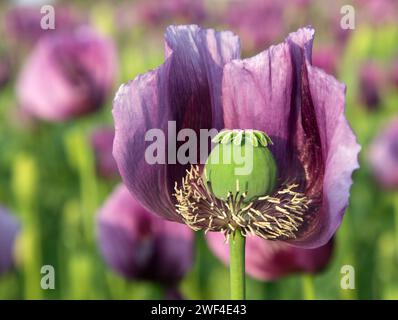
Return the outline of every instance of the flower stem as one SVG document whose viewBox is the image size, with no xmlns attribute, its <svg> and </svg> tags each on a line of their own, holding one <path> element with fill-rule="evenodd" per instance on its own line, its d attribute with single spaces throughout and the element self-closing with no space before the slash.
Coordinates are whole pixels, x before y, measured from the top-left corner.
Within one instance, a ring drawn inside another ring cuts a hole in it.
<svg viewBox="0 0 398 320">
<path fill-rule="evenodd" d="M 308 274 L 304 274 L 302 277 L 302 291 L 304 300 L 313 300 L 315 299 L 315 295 L 314 280 L 312 275 Z"/>
<path fill-rule="evenodd" d="M 245 238 L 238 229 L 229 239 L 230 253 L 230 295 L 232 300 L 241 300 L 245 299 Z"/>
</svg>

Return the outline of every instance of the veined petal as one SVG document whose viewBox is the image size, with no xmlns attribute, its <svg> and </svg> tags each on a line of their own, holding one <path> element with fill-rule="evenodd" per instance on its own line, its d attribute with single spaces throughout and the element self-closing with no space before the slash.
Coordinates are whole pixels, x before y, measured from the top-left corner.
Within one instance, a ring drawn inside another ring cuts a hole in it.
<svg viewBox="0 0 398 320">
<path fill-rule="evenodd" d="M 308 219 L 304 229 L 294 242 L 299 246 L 316 247 L 326 244 L 339 225 L 348 203 L 349 191 L 352 182 L 351 174 L 358 167 L 357 156 L 360 148 L 344 116 L 345 96 L 345 87 L 335 79 L 317 68 L 311 66 L 311 53 L 314 31 L 311 27 L 307 27 L 289 35 L 284 43 L 274 46 L 254 57 L 229 63 L 224 67 L 223 90 L 224 120 L 226 128 L 254 129 L 262 130 L 270 136 L 274 143 L 270 148 L 277 160 L 281 182 L 292 178 L 301 183 L 307 196 L 319 202 Z"/>
<path fill-rule="evenodd" d="M 145 159 L 145 150 L 151 144 L 145 141 L 145 134 L 151 129 L 161 129 L 167 138 L 169 121 L 175 121 L 177 133 L 182 128 L 191 128 L 197 132 L 201 129 L 223 128 L 223 114 L 221 104 L 221 82 L 224 63 L 239 57 L 240 46 L 238 37 L 229 32 L 218 32 L 202 29 L 194 25 L 190 26 L 172 26 L 168 28 L 165 35 L 166 45 L 166 62 L 158 68 L 138 77 L 121 87 L 115 97 L 113 113 L 116 128 L 113 153 L 123 180 L 132 193 L 148 209 L 171 220 L 180 221 L 180 217 L 176 213 L 171 195 L 175 182 L 181 180 L 185 173 L 186 165 L 174 164 L 167 159 L 168 154 L 166 150 L 166 164 L 148 164 Z"/>
</svg>

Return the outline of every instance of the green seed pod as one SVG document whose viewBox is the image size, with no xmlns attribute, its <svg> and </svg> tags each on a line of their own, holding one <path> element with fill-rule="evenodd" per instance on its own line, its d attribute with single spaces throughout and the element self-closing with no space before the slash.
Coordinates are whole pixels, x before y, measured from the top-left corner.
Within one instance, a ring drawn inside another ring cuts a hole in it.
<svg viewBox="0 0 398 320">
<path fill-rule="evenodd" d="M 246 196 L 243 201 L 247 202 L 259 197 L 270 194 L 274 190 L 277 179 L 277 166 L 272 154 L 267 146 L 272 143 L 271 139 L 263 132 L 255 130 L 225 130 L 216 135 L 212 142 L 218 143 L 211 152 L 205 164 L 204 179 L 210 190 L 217 198 L 225 200 L 230 192 L 233 194 L 246 192 Z"/>
</svg>

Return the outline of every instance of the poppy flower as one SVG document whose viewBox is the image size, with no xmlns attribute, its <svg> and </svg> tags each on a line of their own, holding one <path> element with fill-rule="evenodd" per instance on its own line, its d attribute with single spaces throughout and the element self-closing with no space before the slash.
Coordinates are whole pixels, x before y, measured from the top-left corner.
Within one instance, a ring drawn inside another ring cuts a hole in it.
<svg viewBox="0 0 398 320">
<path fill-rule="evenodd" d="M 251 49 L 262 48 L 270 44 L 281 36 L 284 29 L 284 5 L 282 1 L 258 0 L 247 0 L 249 1 L 231 2 L 226 11 L 225 16 L 225 21 L 229 27 L 237 31 L 248 44 Z"/>
<path fill-rule="evenodd" d="M 55 13 L 55 29 L 45 29 L 41 28 L 41 21 L 45 14 L 41 13 L 41 7 L 35 6 L 18 6 L 10 8 L 6 13 L 5 22 L 6 32 L 14 42 L 30 45 L 34 44 L 39 39 L 43 36 L 58 32 L 71 31 L 84 21 L 84 20 L 75 13 L 71 8 L 65 7 L 56 7 L 54 11 Z"/>
<path fill-rule="evenodd" d="M 395 118 L 392 122 L 378 134 L 369 147 L 368 159 L 375 178 L 381 185 L 387 188 L 393 188 L 398 186 L 398 118 Z"/>
<path fill-rule="evenodd" d="M 118 176 L 118 172 L 116 163 L 113 157 L 112 153 L 114 134 L 114 129 L 107 127 L 102 127 L 94 130 L 91 135 L 91 143 L 94 150 L 96 161 L 97 170 L 102 177 L 107 178 L 112 178 Z"/>
<path fill-rule="evenodd" d="M 246 234 L 253 233 L 267 239 L 286 241 L 297 246 L 312 248 L 322 246 L 330 240 L 340 224 L 347 206 L 353 171 L 359 166 L 357 158 L 360 148 L 344 114 L 345 104 L 345 86 L 334 78 L 311 64 L 311 53 L 314 31 L 311 27 L 303 28 L 289 35 L 283 43 L 273 46 L 251 58 L 240 60 L 239 38 L 231 32 L 219 32 L 192 26 L 170 26 L 165 33 L 166 57 L 163 65 L 121 86 L 114 99 L 113 114 L 115 125 L 115 134 L 113 154 L 124 182 L 137 200 L 149 210 L 167 219 L 187 224 L 195 230 L 233 232 L 238 227 Z M 145 152 L 150 143 L 144 138 L 147 131 L 156 127 L 169 135 L 168 128 L 169 121 L 175 121 L 176 129 L 190 128 L 199 135 L 201 129 L 218 129 L 258 130 L 266 133 L 273 142 L 269 147 L 278 169 L 278 181 L 273 195 L 259 202 L 255 200 L 239 212 L 240 218 L 229 209 L 229 203 L 213 197 L 204 185 L 199 167 L 173 162 L 151 164 L 146 161 Z M 253 214 L 251 206 L 257 211 Z"/>
<path fill-rule="evenodd" d="M 398 18 L 398 5 L 396 1 L 392 0 L 357 0 L 353 3 L 360 9 L 360 21 L 365 21 L 375 26 L 379 26 L 384 25 L 390 23 L 394 23 Z"/>
<path fill-rule="evenodd" d="M 381 88 L 380 86 L 383 79 L 382 73 L 378 65 L 373 62 L 369 61 L 361 66 L 359 76 L 360 95 L 361 101 L 365 106 L 369 110 L 376 110 L 379 106 L 381 101 L 381 97 L 380 92 Z"/>
<path fill-rule="evenodd" d="M 320 47 L 322 48 L 318 48 L 318 50 L 314 51 L 312 58 L 313 62 L 313 65 L 320 68 L 329 74 L 336 75 L 337 71 L 338 53 L 335 49 L 327 47 Z"/>
<path fill-rule="evenodd" d="M 5 208 L 0 207 L 0 275 L 4 273 L 12 268 L 14 264 L 14 260 L 13 255 L 16 238 L 18 234 L 20 227 L 19 223 L 15 216 L 11 215 Z"/>
<path fill-rule="evenodd" d="M 101 252 L 107 264 L 119 274 L 129 279 L 136 279 L 158 281 L 166 285 L 173 286 L 180 280 L 191 267 L 193 258 L 193 232 L 186 226 L 164 220 L 150 213 L 139 204 L 131 195 L 125 186 L 121 185 L 115 189 L 99 212 L 97 219 L 98 239 Z"/>
<path fill-rule="evenodd" d="M 17 81 L 17 97 L 22 108 L 32 115 L 40 119 L 51 121 L 60 121 L 65 120 L 95 111 L 102 106 L 113 84 L 116 74 L 116 53 L 112 43 L 87 27 L 83 27 L 70 32 L 53 34 L 40 39 L 27 61 Z"/>
<path fill-rule="evenodd" d="M 398 88 L 398 59 L 395 59 L 393 63 L 393 66 L 391 70 L 390 76 L 391 84 L 397 88 Z"/>
<path fill-rule="evenodd" d="M 259 280 L 275 280 L 288 274 L 301 272 L 314 273 L 322 271 L 327 265 L 331 258 L 333 250 L 333 239 L 326 244 L 320 247 L 313 249 L 298 248 L 282 242 L 274 241 L 267 241 L 257 237 L 248 236 L 246 242 L 246 261 L 245 266 L 247 274 Z M 211 232 L 206 235 L 206 239 L 210 249 L 225 264 L 229 264 L 229 249 L 222 234 L 215 232 Z"/>
<path fill-rule="evenodd" d="M 11 64 L 8 55 L 0 53 L 0 89 L 4 87 L 9 81 L 11 77 Z"/>
<path fill-rule="evenodd" d="M 160 1 L 146 0 L 137 3 L 135 10 L 137 11 L 141 21 L 147 24 L 158 25 L 167 21 L 170 21 L 178 19 L 185 19 L 186 21 L 199 22 L 205 18 L 205 12 L 203 0 L 173 0 L 158 2 Z"/>
</svg>

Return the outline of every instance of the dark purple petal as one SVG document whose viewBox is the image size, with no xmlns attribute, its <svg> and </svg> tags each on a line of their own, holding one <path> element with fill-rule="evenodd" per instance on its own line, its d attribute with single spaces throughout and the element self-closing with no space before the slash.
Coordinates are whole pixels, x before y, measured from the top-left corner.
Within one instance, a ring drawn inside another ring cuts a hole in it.
<svg viewBox="0 0 398 320">
<path fill-rule="evenodd" d="M 91 143 L 93 147 L 96 159 L 97 169 L 101 176 L 108 178 L 118 177 L 118 171 L 117 166 L 112 154 L 114 135 L 114 128 L 102 127 L 104 128 L 98 128 L 92 133 L 91 138 Z"/>
<path fill-rule="evenodd" d="M 316 247 L 327 243 L 338 227 L 348 203 L 349 189 L 352 183 L 351 174 L 358 167 L 357 156 L 360 149 L 344 115 L 345 99 L 345 86 L 319 69 L 311 66 L 311 53 L 314 30 L 310 28 L 305 28 L 289 35 L 283 44 L 273 46 L 253 58 L 242 60 L 235 60 L 224 67 L 223 90 L 224 120 L 226 128 L 256 129 L 264 131 L 271 136 L 275 144 L 271 149 L 277 160 L 281 181 L 294 178 L 298 182 L 305 185 L 305 194 L 311 198 L 317 198 L 321 202 L 316 207 L 306 229 L 294 242 L 298 245 L 308 247 Z"/>
<path fill-rule="evenodd" d="M 246 240 L 246 273 L 259 280 L 274 280 L 292 273 L 303 272 L 316 273 L 324 269 L 330 261 L 333 249 L 333 240 L 331 240 L 325 245 L 315 249 L 307 249 L 294 247 L 282 242 L 276 241 L 268 241 L 257 237 L 249 236 Z M 206 236 L 209 247 L 218 258 L 227 265 L 229 264 L 229 248 L 222 233 L 210 232 Z"/>
<path fill-rule="evenodd" d="M 179 181 L 185 173 L 185 166 L 177 164 L 160 164 L 150 165 L 146 162 L 144 154 L 146 149 L 150 142 L 145 142 L 144 138 L 147 131 L 153 128 L 160 128 L 167 135 L 168 131 L 167 127 L 168 121 L 176 121 L 176 132 L 183 128 L 191 128 L 198 133 L 200 129 L 223 128 L 223 114 L 221 102 L 221 86 L 222 70 L 225 63 L 239 56 L 239 39 L 230 32 L 216 32 L 212 30 L 207 30 L 192 26 L 173 26 L 168 28 L 165 35 L 166 45 L 166 60 L 164 64 L 156 69 L 138 77 L 121 87 L 116 95 L 114 102 L 113 114 L 116 128 L 113 153 L 121 175 L 125 184 L 139 201 L 150 210 L 169 219 L 179 221 L 181 220 L 173 205 L 172 194 L 175 181 Z"/>
<path fill-rule="evenodd" d="M 101 209 L 97 217 L 97 224 L 100 249 L 105 260 L 110 267 L 120 274 L 129 279 L 143 279 L 157 281 L 170 285 L 174 284 L 182 278 L 192 265 L 193 253 L 193 232 L 184 225 L 164 220 L 148 212 L 134 199 L 124 185 L 120 185 L 115 190 Z"/>
<path fill-rule="evenodd" d="M 371 144 L 368 155 L 371 168 L 376 179 L 381 185 L 387 188 L 396 188 L 398 185 L 398 118 L 395 118 L 389 125 L 380 132 Z"/>
<path fill-rule="evenodd" d="M 14 264 L 14 258 L 13 256 L 15 243 L 20 227 L 20 225 L 15 216 L 11 215 L 6 209 L 0 207 L 0 275 L 4 273 L 12 268 Z"/>
<path fill-rule="evenodd" d="M 31 55 L 28 59 L 19 77 L 17 84 L 17 93 L 20 105 L 34 116 L 46 120 L 59 121 L 68 119 L 97 110 L 103 103 L 113 84 L 116 74 L 116 53 L 113 44 L 108 40 L 103 38 L 87 27 L 82 27 L 72 32 L 58 33 L 40 39 Z"/>
</svg>

